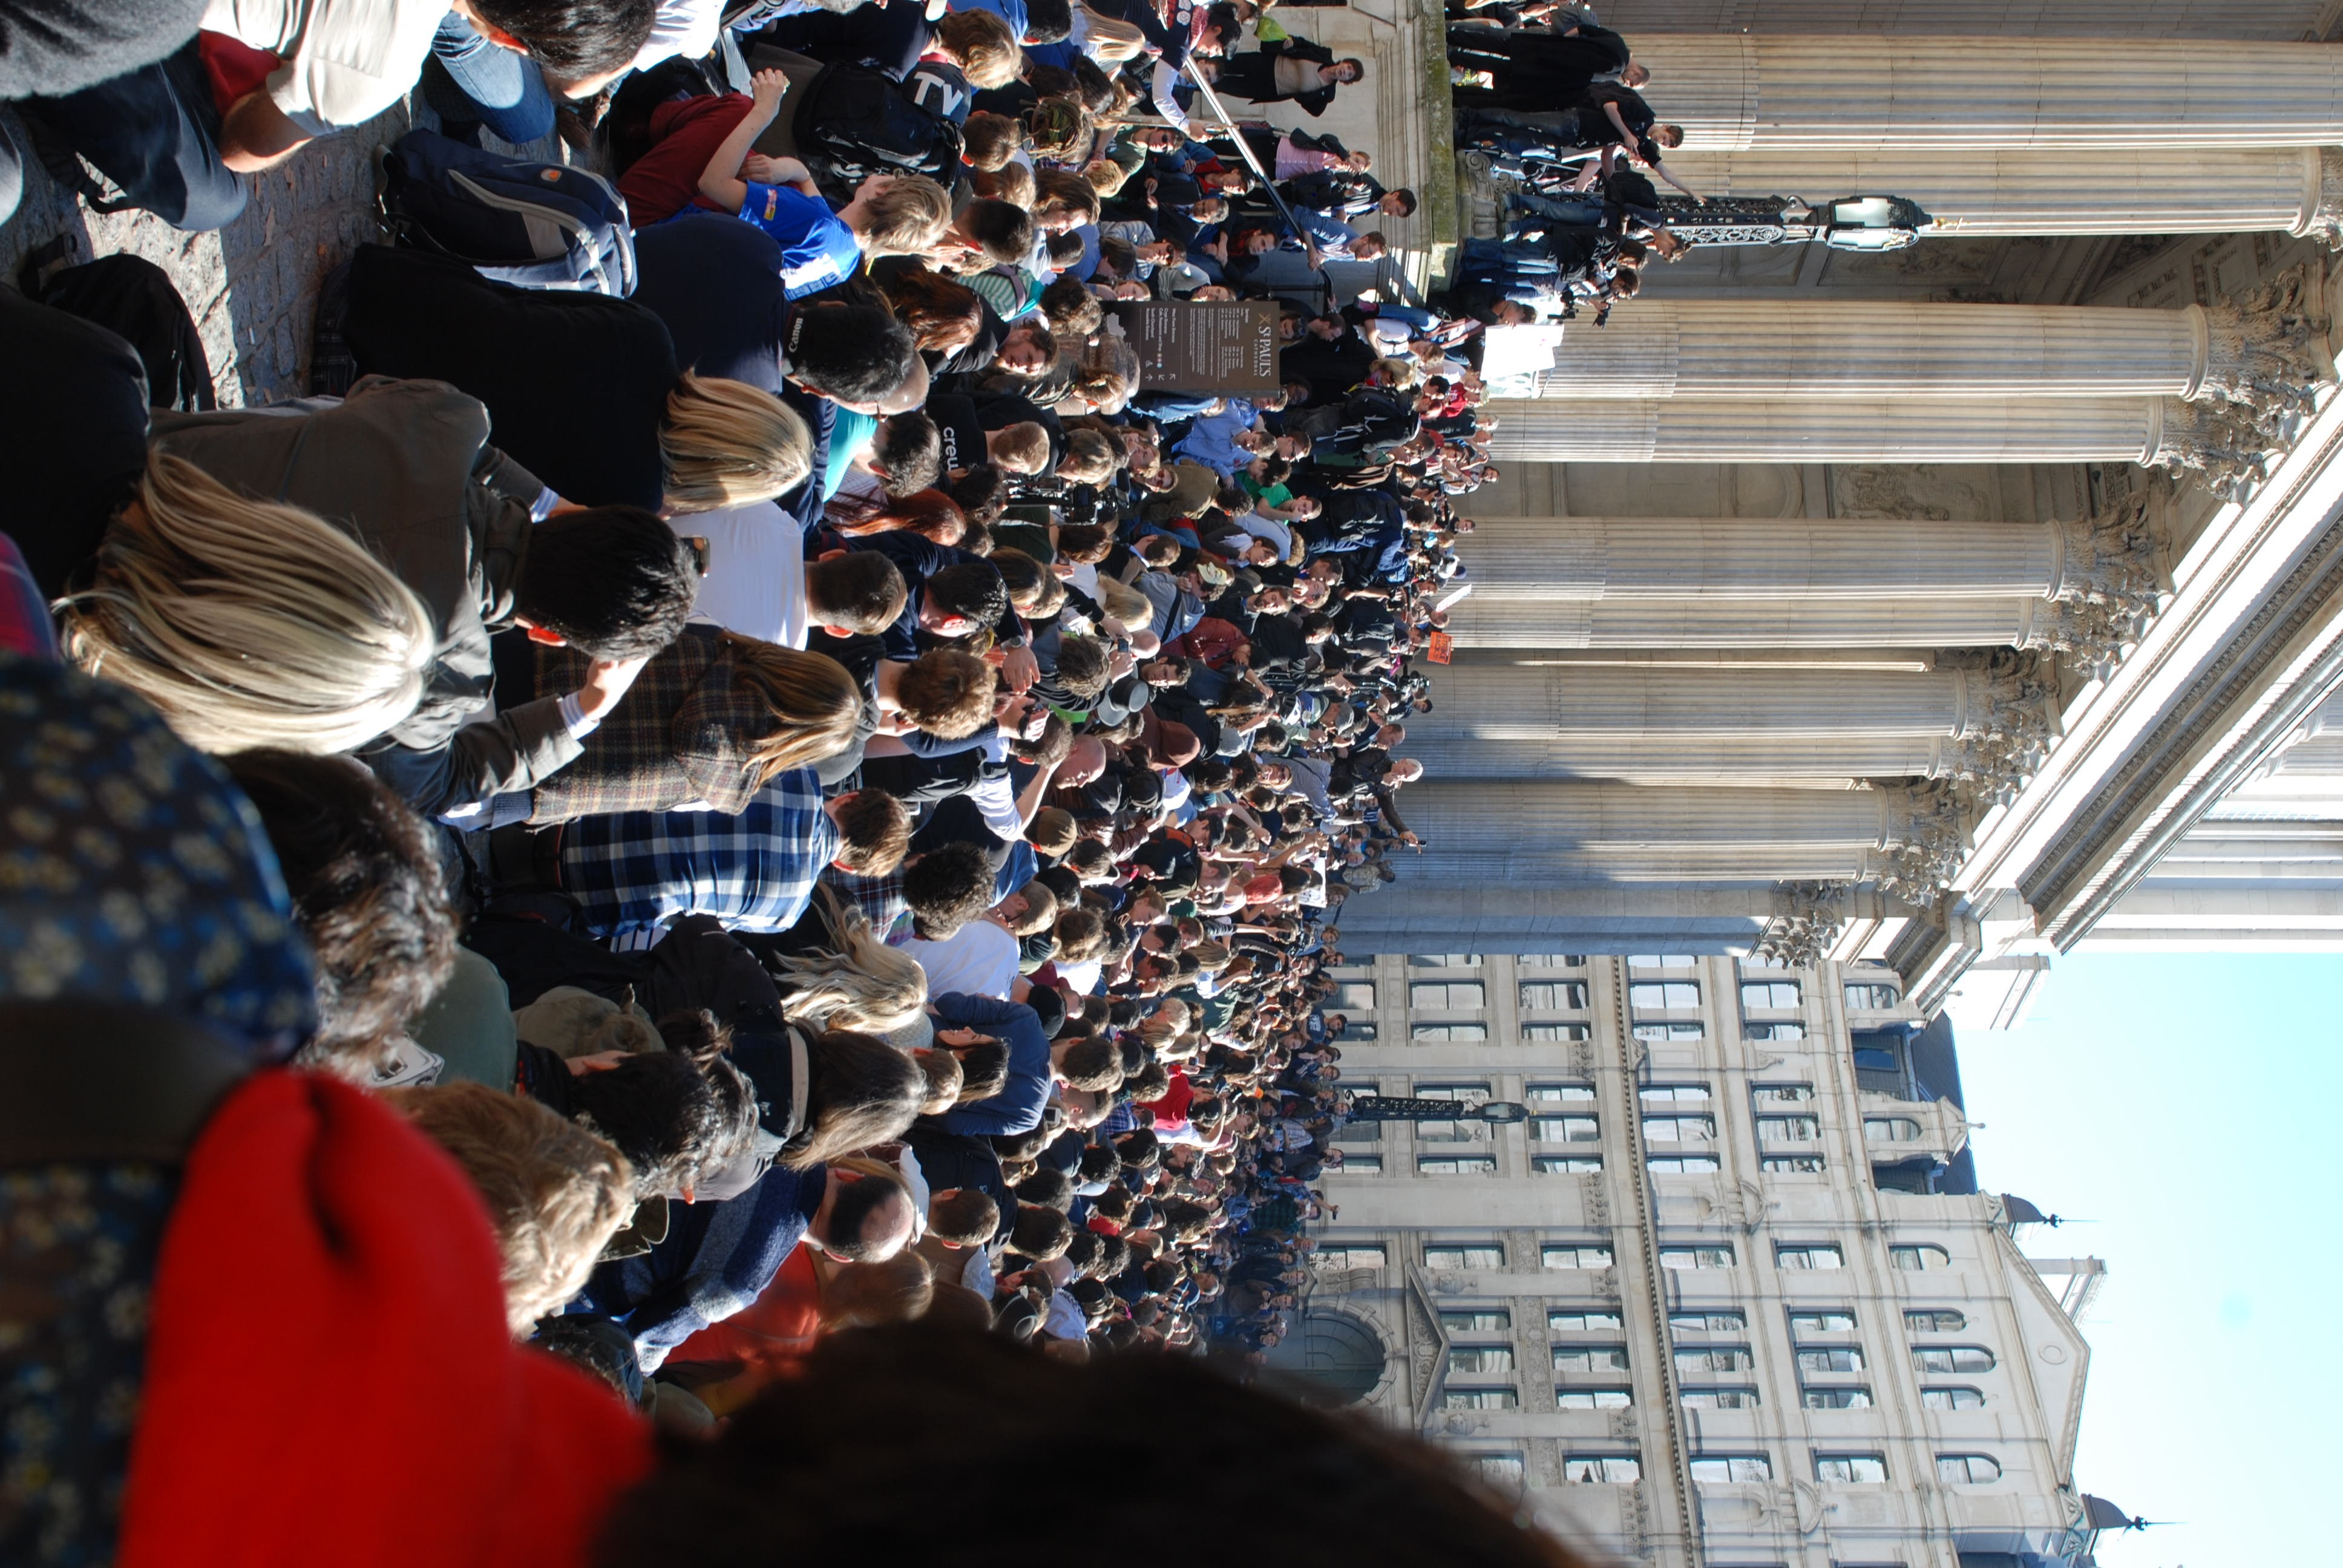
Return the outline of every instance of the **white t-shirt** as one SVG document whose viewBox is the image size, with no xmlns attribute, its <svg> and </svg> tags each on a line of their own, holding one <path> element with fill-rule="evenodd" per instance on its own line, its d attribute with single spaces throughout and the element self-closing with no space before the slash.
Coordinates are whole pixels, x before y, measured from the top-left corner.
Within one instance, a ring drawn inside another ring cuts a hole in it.
<svg viewBox="0 0 2343 1568">
<path fill-rule="evenodd" d="M 903 944 L 901 949 L 920 964 L 927 977 L 930 997 L 956 992 L 1006 1000 L 1018 975 L 1019 940 L 991 920 L 980 919 L 968 923 L 950 938 L 937 942 L 916 938 Z"/>
<path fill-rule="evenodd" d="M 439 25 L 450 11 L 447 0 L 211 0 L 199 25 L 279 56 L 285 63 L 267 77 L 265 89 L 273 104 L 304 131 L 314 137 L 362 124 L 394 106 L 417 80 Z"/>
<path fill-rule="evenodd" d="M 651 32 L 631 68 L 640 72 L 679 55 L 694 60 L 704 56 L 715 47 L 725 0 L 659 0 Z"/>
<path fill-rule="evenodd" d="M 709 571 L 699 583 L 694 618 L 743 635 L 799 649 L 807 645 L 809 628 L 804 582 L 803 535 L 793 520 L 769 501 L 737 508 L 680 515 L 669 520 L 679 537 L 702 537 L 709 541 Z"/>
</svg>

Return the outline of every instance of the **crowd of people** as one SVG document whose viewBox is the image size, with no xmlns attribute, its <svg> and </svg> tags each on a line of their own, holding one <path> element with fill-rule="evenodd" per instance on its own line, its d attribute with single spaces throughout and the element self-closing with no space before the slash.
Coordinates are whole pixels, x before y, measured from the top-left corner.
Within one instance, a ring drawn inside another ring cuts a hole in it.
<svg viewBox="0 0 2343 1568">
<path fill-rule="evenodd" d="M 384 155 L 394 243 L 363 245 L 326 280 L 305 400 L 226 410 L 168 276 L 132 255 L 35 262 L 0 301 L 5 437 L 18 478 L 0 560 L 0 1248 L 44 1283 L 2 1311 L 5 1557 L 196 1562 L 320 1528 L 372 1534 L 383 1561 L 447 1561 L 493 1540 L 524 1561 L 684 1561 L 789 1516 L 807 1542 L 896 1513 L 855 1458 L 982 1512 L 1045 1440 L 1067 1473 L 1133 1474 L 1179 1420 L 1111 1409 L 1152 1389 L 1227 1447 L 1197 1470 L 1272 1499 L 1311 1465 L 1344 1471 L 1312 1506 L 1422 1512 L 1423 1560 L 1555 1561 L 1415 1450 L 1272 1408 L 1161 1358 L 1257 1372 L 1293 1326 L 1343 1108 L 1333 992 L 1342 903 L 1394 879 L 1425 657 L 1457 578 L 1458 499 L 1490 481 L 1481 337 L 1521 301 L 1332 287 L 1324 263 L 1376 258 L 1418 198 L 1376 181 L 1371 151 L 1256 118 L 1266 104 L 1317 114 L 1365 72 L 1251 3 L 714 0 L 152 0 L 133 23 L 73 4 L 5 39 L 1 85 L 51 170 L 187 230 L 234 220 L 253 175 L 411 93 L 437 123 Z M 396 185 L 487 134 L 516 146 L 557 133 L 626 198 L 624 286 L 533 288 L 447 254 Z M 1279 384 L 1240 395 L 1146 384 L 1120 305 L 1273 299 Z M 1474 24 L 1505 103 L 1553 45 Z M 93 1084 L 69 1064 L 94 1040 L 125 1054 Z M 819 1462 L 789 1447 L 809 1421 L 845 1445 Z"/>
</svg>

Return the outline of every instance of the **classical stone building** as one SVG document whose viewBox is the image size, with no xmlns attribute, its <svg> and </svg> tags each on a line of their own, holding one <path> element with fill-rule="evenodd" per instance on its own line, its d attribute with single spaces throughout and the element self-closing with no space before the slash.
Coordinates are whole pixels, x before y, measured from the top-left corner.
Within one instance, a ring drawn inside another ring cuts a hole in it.
<svg viewBox="0 0 2343 1568">
<path fill-rule="evenodd" d="M 2191 0 L 1958 5 L 1922 0 L 1625 0 L 1604 9 L 1654 74 L 1645 95 L 1688 135 L 1672 166 L 1704 194 L 1908 197 L 1939 221 L 1916 246 L 1875 255 L 1795 245 L 1698 246 L 1608 318 L 1568 323 L 1548 369 L 1493 403 L 1503 482 L 1473 497 L 1453 655 L 1406 745 L 1431 770 L 1401 808 L 1431 849 L 1342 915 L 1348 950 L 1745 953 L 1885 962 L 1926 1014 L 1959 997 L 1977 1019 L 2008 1018 L 2050 958 L 2078 944 L 2331 946 L 2343 938 L 2343 755 L 2327 699 L 2343 673 L 2343 402 L 2335 396 L 2336 244 L 2343 228 L 2343 45 L 2326 44 L 2343 6 Z M 1468 164 L 1461 212 L 1487 230 L 1493 188 Z"/>
<path fill-rule="evenodd" d="M 2102 1274 L 2095 1259 L 2028 1259 L 2025 1248 L 2051 1237 L 2022 1202 L 1977 1191 L 1949 1026 L 1922 1029 L 1890 970 L 1828 964 L 1804 971 L 1669 952 L 1617 958 L 1458 953 L 1381 956 L 1344 972 L 1345 1086 L 1457 1104 L 1455 1119 L 1351 1122 L 1340 1139 L 1346 1163 L 1322 1184 L 1340 1216 L 1321 1229 L 1315 1290 L 1276 1362 L 1463 1453 L 1552 1529 L 1608 1560 L 1670 1568 L 2005 1568 L 2073 1563 L 2090 1548 L 2093 1505 L 2073 1467 L 2088 1349 L 2075 1321 Z M 1492 1100 L 1525 1110 L 1525 1120 L 1493 1125 L 1473 1113 Z"/>
</svg>

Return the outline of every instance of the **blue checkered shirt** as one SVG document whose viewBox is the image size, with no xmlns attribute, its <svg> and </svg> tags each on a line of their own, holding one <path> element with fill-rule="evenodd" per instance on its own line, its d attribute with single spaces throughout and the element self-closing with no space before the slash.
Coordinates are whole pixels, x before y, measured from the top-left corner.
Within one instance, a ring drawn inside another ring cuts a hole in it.
<svg viewBox="0 0 2343 1568">
<path fill-rule="evenodd" d="M 566 827 L 561 854 L 563 887 L 580 905 L 586 930 L 596 937 L 618 938 L 652 931 L 686 914 L 709 914 L 730 930 L 773 933 L 790 928 L 807 909 L 815 883 L 841 849 L 840 835 L 823 807 L 820 787 L 813 769 L 784 770 L 755 795 L 743 811 L 731 817 L 710 811 L 629 812 L 583 819 Z"/>
</svg>

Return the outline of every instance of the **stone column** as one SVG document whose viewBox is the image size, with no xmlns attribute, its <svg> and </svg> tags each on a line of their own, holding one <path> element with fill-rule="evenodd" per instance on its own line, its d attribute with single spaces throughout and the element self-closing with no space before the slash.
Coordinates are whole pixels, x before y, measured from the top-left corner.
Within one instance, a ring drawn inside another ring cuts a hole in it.
<svg viewBox="0 0 2343 1568">
<path fill-rule="evenodd" d="M 1891 785 L 1841 789 L 1746 789 L 1650 786 L 1612 781 L 1442 781 L 1435 776 L 1410 789 L 1401 804 L 1407 822 L 1427 843 L 1456 886 L 1556 887 L 1589 882 L 1870 881 L 1916 903 L 1932 903 L 1965 849 L 1958 799 L 1943 785 Z"/>
<path fill-rule="evenodd" d="M 1541 376 L 1541 395 L 1570 401 L 1650 398 L 1972 398 L 2136 396 L 2237 401 L 2259 409 L 2305 404 L 2322 377 L 2306 321 L 2298 314 L 2193 306 L 2182 309 L 1946 304 L 1814 299 L 1721 299 L 1686 302 L 1640 301 L 1617 310 L 1606 327 L 1574 326 L 1564 329 L 1553 369 Z"/>
<path fill-rule="evenodd" d="M 2034 655 L 2009 653 L 1992 658 L 1955 657 L 1928 671 L 1842 668 L 1703 667 L 1674 664 L 1433 667 L 1433 713 L 1411 719 L 1405 749 L 1437 779 L 1686 779 L 1926 777 L 1953 779 L 1990 793 L 2008 788 L 2037 766 L 2054 729 L 2054 670 Z"/>
<path fill-rule="evenodd" d="M 1535 648 L 1969 647 L 2003 646 L 2056 648 L 2095 668 L 2154 611 L 2169 582 L 2156 506 L 2146 496 L 2130 498 L 2089 521 L 2032 523 L 1827 518 L 1483 518 L 1458 545 L 1473 592 L 1451 608 L 1450 630 L 1462 647 Z"/>
<path fill-rule="evenodd" d="M 1855 195 L 1896 195 L 1915 201 L 1936 220 L 1936 234 L 1978 236 L 2274 232 L 2314 236 L 2331 246 L 2343 242 L 2343 155 L 2331 148 L 2097 149 L 2083 152 L 1986 149 L 1946 153 L 1921 146 L 1677 154 L 1666 161 L 1681 178 L 1704 195 L 1722 197 L 1790 195 L 1818 203 Z"/>
<path fill-rule="evenodd" d="M 1617 0 L 1602 7 L 1604 21 L 1634 40 L 1641 34 L 1705 31 L 1727 32 L 1988 34 L 1999 35 L 2242 39 L 2293 41 L 2314 35 L 2331 17 L 2326 0 L 2001 0 L 1984 5 L 1973 0 Z"/>
<path fill-rule="evenodd" d="M 1614 462 L 1722 462 L 1977 463 L 2131 462 L 2199 474 L 2220 493 L 2232 493 L 2263 475 L 2269 454 L 2285 438 L 2278 422 L 2233 412 L 2233 407 L 2150 397 L 2041 398 L 1863 399 L 1841 397 L 1571 399 L 1560 396 L 1541 399 L 1493 399 L 1486 407 L 1500 418 L 1490 447 L 1494 459 Z"/>
<path fill-rule="evenodd" d="M 2010 148 L 2320 146 L 2343 142 L 2343 50 L 2328 45 L 2146 39 L 2041 40 L 2006 36 L 1663 34 L 1631 35 L 1634 57 L 1653 73 L 1645 95 L 1664 121 L 1684 126 L 1686 151 L 1924 146 L 1935 148 Z"/>
<path fill-rule="evenodd" d="M 1398 882 L 1345 901 L 1336 915 L 1345 952 L 1397 951 L 1568 952 L 1690 951 L 1749 951 L 1771 922 L 1790 913 L 1788 900 L 1773 887 L 1701 887 L 1599 886 L 1531 888 L 1508 885 L 1455 886 L 1438 854 L 1403 858 Z"/>
</svg>

